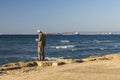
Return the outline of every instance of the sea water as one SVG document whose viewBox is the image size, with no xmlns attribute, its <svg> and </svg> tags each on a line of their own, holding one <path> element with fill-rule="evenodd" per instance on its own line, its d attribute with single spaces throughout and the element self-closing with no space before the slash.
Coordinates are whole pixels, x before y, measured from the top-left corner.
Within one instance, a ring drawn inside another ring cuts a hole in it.
<svg viewBox="0 0 120 80">
<path fill-rule="evenodd" d="M 54 60 L 60 58 L 78 58 L 76 59 L 84 58 L 90 56 L 98 55 L 102 55 L 114 53 L 120 53 L 120 35 L 47 35 L 46 38 L 45 57 L 46 56 L 45 58 L 50 60 Z M 10 62 L 23 61 L 29 60 L 33 60 L 37 59 L 37 42 L 35 40 L 37 37 L 37 35 L 0 35 L 0 65 Z"/>
</svg>

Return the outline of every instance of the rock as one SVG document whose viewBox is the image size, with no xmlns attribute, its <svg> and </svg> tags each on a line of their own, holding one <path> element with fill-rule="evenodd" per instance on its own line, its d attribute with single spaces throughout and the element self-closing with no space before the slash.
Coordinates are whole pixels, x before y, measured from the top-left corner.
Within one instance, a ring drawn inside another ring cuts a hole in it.
<svg viewBox="0 0 120 80">
<path fill-rule="evenodd" d="M 38 66 L 52 66 L 52 61 L 38 61 L 36 62 Z"/>
<path fill-rule="evenodd" d="M 1 69 L 0 70 L 4 71 L 5 70 L 10 70 L 19 69 L 23 67 L 28 67 L 37 66 L 37 63 L 34 61 L 27 62 L 23 61 L 25 62 L 20 62 L 10 63 L 2 65 Z"/>
<path fill-rule="evenodd" d="M 82 60 L 78 59 L 57 59 L 57 62 L 62 62 L 68 64 L 66 63 L 71 63 L 80 62 L 84 62 Z"/>
<path fill-rule="evenodd" d="M 59 66 L 65 64 L 63 62 L 51 61 L 38 61 L 36 62 L 38 66 Z"/>
<path fill-rule="evenodd" d="M 66 63 L 60 62 L 54 62 L 53 61 L 52 66 L 59 66 L 64 64 Z"/>
<path fill-rule="evenodd" d="M 2 74 L 2 71 L 0 71 L 0 74 Z"/>
<path fill-rule="evenodd" d="M 19 62 L 19 65 L 22 67 L 28 67 L 37 66 L 37 63 L 33 61 L 29 62 Z"/>
<path fill-rule="evenodd" d="M 108 54 L 110 55 L 98 56 L 91 56 L 87 58 L 81 60 L 85 61 L 90 61 L 103 60 L 120 60 L 120 54 Z"/>
<path fill-rule="evenodd" d="M 112 60 L 120 60 L 120 54 L 111 54 L 109 55 L 105 55 L 104 57 L 109 59 Z"/>
<path fill-rule="evenodd" d="M 90 57 L 82 59 L 84 61 L 91 61 L 104 60 L 109 60 L 109 59 L 103 56 L 90 56 Z"/>
<path fill-rule="evenodd" d="M 7 63 L 9 64 L 4 64 L 1 68 L 2 71 L 7 70 L 20 69 L 21 68 L 19 64 L 17 63 Z"/>
</svg>

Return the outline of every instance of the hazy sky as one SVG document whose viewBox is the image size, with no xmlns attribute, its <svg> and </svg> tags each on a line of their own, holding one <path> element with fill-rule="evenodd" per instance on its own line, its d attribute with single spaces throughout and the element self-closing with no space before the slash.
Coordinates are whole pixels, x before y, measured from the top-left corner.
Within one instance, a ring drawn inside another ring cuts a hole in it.
<svg viewBox="0 0 120 80">
<path fill-rule="evenodd" d="M 0 33 L 36 33 L 37 29 L 39 29 L 43 31 L 52 32 L 56 32 L 75 31 L 87 32 L 106 31 L 120 31 L 120 0 L 0 0 Z"/>
</svg>

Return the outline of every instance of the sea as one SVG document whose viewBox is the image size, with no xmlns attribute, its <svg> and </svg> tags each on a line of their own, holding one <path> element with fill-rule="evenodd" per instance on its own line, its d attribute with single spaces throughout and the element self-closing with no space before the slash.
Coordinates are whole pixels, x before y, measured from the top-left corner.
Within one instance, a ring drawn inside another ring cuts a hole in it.
<svg viewBox="0 0 120 80">
<path fill-rule="evenodd" d="M 45 58 L 49 60 L 55 60 L 61 58 L 63 59 L 64 57 L 65 59 L 68 58 L 79 59 L 91 56 L 96 56 L 110 54 L 114 53 L 119 54 L 120 52 L 120 35 L 46 35 L 46 41 L 45 54 Z M 34 40 L 39 36 L 35 35 L 0 35 L 0 66 L 6 63 L 19 61 L 23 61 L 36 60 L 37 58 L 37 42 Z"/>
</svg>

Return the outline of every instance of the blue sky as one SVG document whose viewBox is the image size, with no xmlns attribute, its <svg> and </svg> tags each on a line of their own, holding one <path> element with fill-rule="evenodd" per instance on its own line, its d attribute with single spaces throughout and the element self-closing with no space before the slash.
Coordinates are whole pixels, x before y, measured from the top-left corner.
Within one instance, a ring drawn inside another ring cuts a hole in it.
<svg viewBox="0 0 120 80">
<path fill-rule="evenodd" d="M 106 32 L 113 31 L 120 31 L 120 0 L 0 0 L 0 33 L 11 33 L 15 34 L 24 33 L 36 33 L 37 29 L 39 29 L 43 31 L 52 32 L 62 32 L 71 31 L 90 32 L 101 32 L 108 31 Z"/>
</svg>

